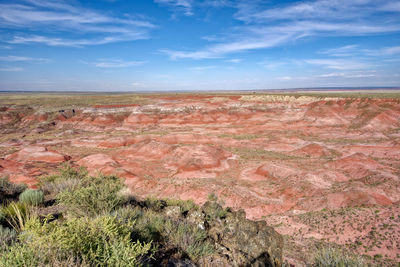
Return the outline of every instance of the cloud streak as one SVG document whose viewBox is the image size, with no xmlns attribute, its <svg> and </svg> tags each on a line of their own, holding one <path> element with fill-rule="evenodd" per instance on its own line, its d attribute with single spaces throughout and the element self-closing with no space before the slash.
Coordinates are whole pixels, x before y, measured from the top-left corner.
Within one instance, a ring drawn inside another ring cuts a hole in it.
<svg viewBox="0 0 400 267">
<path fill-rule="evenodd" d="M 0 61 L 15 62 L 29 62 L 27 61 L 36 62 L 48 62 L 49 60 L 45 58 L 36 58 L 28 57 L 18 56 L 10 55 L 8 56 L 0 56 Z"/>
<path fill-rule="evenodd" d="M 308 59 L 310 60 L 305 60 L 305 64 L 306 63 L 314 65 L 318 65 L 329 69 L 342 70 L 350 70 L 367 69 L 373 66 L 370 64 L 354 60 L 348 59 Z"/>
<path fill-rule="evenodd" d="M 211 45 L 194 51 L 166 49 L 160 50 L 172 59 L 206 59 L 223 57 L 227 54 L 274 47 L 298 40 L 306 37 L 337 36 L 362 36 L 395 33 L 400 32 L 400 9 L 393 8 L 391 11 L 392 15 L 389 20 L 383 20 L 378 16 L 383 12 L 387 12 L 387 1 L 381 0 L 356 0 L 352 1 L 338 0 L 318 0 L 316 1 L 304 1 L 276 7 L 265 7 L 258 5 L 263 1 L 240 1 L 236 3 L 237 11 L 234 16 L 237 20 L 242 21 L 243 25 L 231 29 L 230 33 L 226 34 L 221 40 L 228 40 L 223 42 L 216 42 L 218 38 L 210 39 Z M 345 51 L 336 51 L 339 57 Z M 348 50 L 355 47 L 345 47 L 341 50 Z"/>
<path fill-rule="evenodd" d="M 181 12 L 186 16 L 190 16 L 194 15 L 192 8 L 193 9 L 192 4 L 193 6 L 193 1 L 191 0 L 154 0 L 154 2 L 159 4 L 168 6 L 169 7 L 175 11 Z"/>
<path fill-rule="evenodd" d="M 42 0 L 26 0 L 15 3 L 8 3 L 0 4 L 0 23 L 1 27 L 16 31 L 21 30 L 29 30 L 33 34 L 15 34 L 13 38 L 7 42 L 15 44 L 32 43 L 41 43 L 53 46 L 76 46 L 95 45 L 123 41 L 129 41 L 148 38 L 150 29 L 156 27 L 149 22 L 144 20 L 127 17 L 120 18 L 102 14 L 98 12 L 80 7 L 73 6 L 64 1 Z M 70 39 L 64 38 L 66 31 L 71 35 Z"/>
<path fill-rule="evenodd" d="M 142 65 L 146 63 L 146 61 L 127 61 L 116 59 L 101 59 L 95 62 L 90 62 L 82 61 L 82 63 L 92 66 L 100 68 L 124 68 L 138 66 Z"/>
</svg>

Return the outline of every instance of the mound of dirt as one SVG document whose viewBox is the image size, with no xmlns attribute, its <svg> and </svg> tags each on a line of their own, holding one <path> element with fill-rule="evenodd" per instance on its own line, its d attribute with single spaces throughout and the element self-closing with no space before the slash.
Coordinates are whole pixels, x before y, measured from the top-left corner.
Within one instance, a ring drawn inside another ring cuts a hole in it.
<svg viewBox="0 0 400 267">
<path fill-rule="evenodd" d="M 5 158 L 10 160 L 25 161 L 37 161 L 49 163 L 59 163 L 64 162 L 69 160 L 71 158 L 67 155 L 64 155 L 56 152 L 50 151 L 47 150 L 47 148 L 39 146 L 28 146 L 15 153 L 11 154 Z"/>
</svg>

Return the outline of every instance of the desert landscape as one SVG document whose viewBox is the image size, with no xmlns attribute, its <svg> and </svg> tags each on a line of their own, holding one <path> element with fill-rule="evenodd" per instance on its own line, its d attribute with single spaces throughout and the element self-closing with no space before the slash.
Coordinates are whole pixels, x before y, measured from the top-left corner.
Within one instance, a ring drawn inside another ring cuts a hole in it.
<svg viewBox="0 0 400 267">
<path fill-rule="evenodd" d="M 262 92 L 133 94 L 47 93 L 0 93 L 0 176 L 7 176 L 12 183 L 26 183 L 32 188 L 37 188 L 38 177 L 55 173 L 61 166 L 68 164 L 76 169 L 84 167 L 93 175 L 103 174 L 120 176 L 132 194 L 144 198 L 148 197 L 192 200 L 201 206 L 213 193 L 225 207 L 245 211 L 247 219 L 265 222 L 283 236 L 283 260 L 289 265 L 304 266 L 316 248 L 323 246 L 335 246 L 363 256 L 372 264 L 397 267 L 400 257 L 400 92 L 395 91 L 305 92 L 266 93 Z"/>
</svg>

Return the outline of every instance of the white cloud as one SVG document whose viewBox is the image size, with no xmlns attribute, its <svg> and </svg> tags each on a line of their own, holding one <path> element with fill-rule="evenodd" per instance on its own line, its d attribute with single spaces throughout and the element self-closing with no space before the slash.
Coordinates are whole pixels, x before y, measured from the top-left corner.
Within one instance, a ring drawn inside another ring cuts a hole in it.
<svg viewBox="0 0 400 267">
<path fill-rule="evenodd" d="M 244 22 L 244 25 L 232 28 L 229 33 L 222 37 L 214 36 L 209 40 L 212 44 L 202 48 L 192 51 L 167 49 L 161 50 L 173 59 L 201 59 L 218 58 L 229 54 L 258 49 L 263 49 L 274 47 L 306 37 L 325 36 L 359 36 L 400 32 L 400 14 L 386 15 L 387 21 L 378 16 L 387 2 L 383 0 L 318 0 L 316 1 L 303 1 L 271 8 L 269 1 L 266 8 L 259 4 L 263 1 L 240 1 L 235 5 L 238 10 L 234 17 Z M 356 49 L 356 45 L 349 45 L 338 50 L 336 56 L 347 56 L 349 52 Z M 392 13 L 397 13 L 396 9 Z"/>
<path fill-rule="evenodd" d="M 198 66 L 194 67 L 191 67 L 190 70 L 193 71 L 198 72 L 207 70 L 215 68 L 215 66 Z"/>
<path fill-rule="evenodd" d="M 169 6 L 170 7 L 175 10 L 177 9 L 178 10 L 182 12 L 183 12 L 183 14 L 187 16 L 191 16 L 194 15 L 192 8 L 193 1 L 191 0 L 154 0 L 156 3 Z"/>
<path fill-rule="evenodd" d="M 400 46 L 393 46 L 389 47 L 385 47 L 378 49 L 373 50 L 369 49 L 363 50 L 367 55 L 372 56 L 391 56 L 395 55 L 400 54 Z"/>
<path fill-rule="evenodd" d="M 226 62 L 235 63 L 239 63 L 243 61 L 243 59 L 233 58 L 235 59 L 230 59 L 226 60 Z"/>
<path fill-rule="evenodd" d="M 344 57 L 351 56 L 359 52 L 360 51 L 359 46 L 359 45 L 354 44 L 352 45 L 348 45 L 336 48 L 334 48 L 322 51 L 321 54 L 326 54 L 331 56 L 340 57 Z"/>
<path fill-rule="evenodd" d="M 339 21 L 352 20 L 350 21 L 358 20 L 361 18 L 370 18 L 378 12 L 385 11 L 399 12 L 399 2 L 388 4 L 388 1 L 384 0 L 355 0 L 351 1 L 345 0 L 318 0 L 314 1 L 298 1 L 288 5 L 284 4 L 276 7 L 271 7 L 268 3 L 268 7 L 261 7 L 250 1 L 241 5 L 236 15 L 238 19 L 249 22 L 261 22 L 281 20 L 295 20 L 316 19 L 325 21 L 330 20 Z"/>
<path fill-rule="evenodd" d="M 363 72 L 349 73 L 345 73 L 341 72 L 343 73 L 329 73 L 318 75 L 317 74 L 316 78 L 369 78 L 376 77 L 376 74 L 368 72 Z"/>
<path fill-rule="evenodd" d="M 305 60 L 305 64 L 306 63 L 314 65 L 319 65 L 326 68 L 330 69 L 343 70 L 349 70 L 366 69 L 372 67 L 370 64 L 362 62 L 356 60 L 342 59 L 308 59 L 310 60 Z"/>
<path fill-rule="evenodd" d="M 91 62 L 81 61 L 82 63 L 96 67 L 101 68 L 122 68 L 138 66 L 142 65 L 146 63 L 146 61 L 127 61 L 116 59 L 99 59 L 99 60 L 95 62 Z"/>
<path fill-rule="evenodd" d="M 289 39 L 289 36 L 282 35 L 280 36 L 278 35 L 274 36 L 270 36 L 251 38 L 240 38 L 241 40 L 230 42 L 216 44 L 197 51 L 190 51 L 162 50 L 159 51 L 170 56 L 171 59 L 205 59 L 220 58 L 227 54 L 241 52 L 249 50 L 259 49 L 273 47 L 279 44 L 283 43 Z"/>
<path fill-rule="evenodd" d="M 16 56 L 10 55 L 8 56 L 0 56 L 0 61 L 17 62 L 31 61 L 36 62 L 46 62 L 50 60 L 43 58 L 36 58 L 28 57 Z"/>
<path fill-rule="evenodd" d="M 23 71 L 23 68 L 19 67 L 0 67 L 0 71 L 9 72 L 14 72 Z"/>
<path fill-rule="evenodd" d="M 284 77 L 279 77 L 276 79 L 286 81 L 291 80 L 294 78 L 290 76 L 282 76 Z"/>
<path fill-rule="evenodd" d="M 126 17 L 120 18 L 102 14 L 88 9 L 74 6 L 65 1 L 39 0 L 27 0 L 14 3 L 8 3 L 0 4 L 0 23 L 3 28 L 29 30 L 34 34 L 17 35 L 7 42 L 16 44 L 27 43 L 43 43 L 48 45 L 61 46 L 74 46 L 91 45 L 122 41 L 127 41 L 148 38 L 149 29 L 156 27 L 147 21 L 130 17 Z M 65 36 L 65 32 L 69 32 L 74 38 L 68 39 L 60 36 Z M 51 32 L 51 37 L 46 34 Z"/>
</svg>

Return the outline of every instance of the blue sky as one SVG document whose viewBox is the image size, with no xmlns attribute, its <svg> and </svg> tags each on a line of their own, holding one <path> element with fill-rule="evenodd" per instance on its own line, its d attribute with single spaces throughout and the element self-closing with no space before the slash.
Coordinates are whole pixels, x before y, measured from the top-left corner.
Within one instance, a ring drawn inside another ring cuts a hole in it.
<svg viewBox="0 0 400 267">
<path fill-rule="evenodd" d="M 400 0 L 305 0 L 301 1 L 185 0 L 93 0 L 89 1 L 67 0 L 24 0 L 0 1 L 0 90 L 91 91 L 218 90 L 244 90 L 281 88 L 349 86 L 400 86 Z"/>
</svg>

